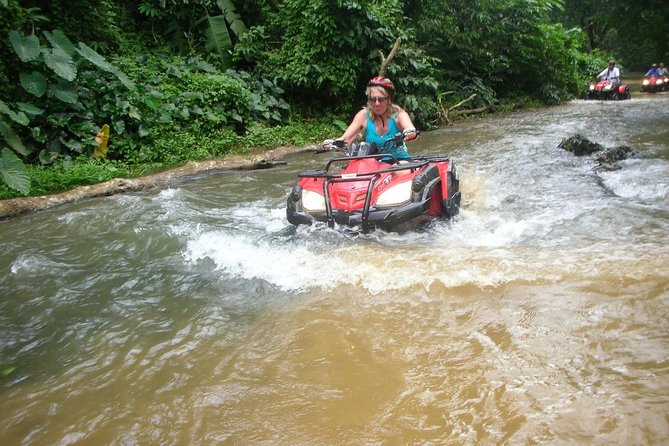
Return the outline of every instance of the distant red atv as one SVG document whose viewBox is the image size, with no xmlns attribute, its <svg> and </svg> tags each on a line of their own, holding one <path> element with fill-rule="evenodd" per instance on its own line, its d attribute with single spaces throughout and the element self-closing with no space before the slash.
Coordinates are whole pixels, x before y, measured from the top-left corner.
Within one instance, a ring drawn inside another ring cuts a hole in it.
<svg viewBox="0 0 669 446">
<path fill-rule="evenodd" d="M 631 97 L 629 86 L 625 84 L 614 84 L 606 80 L 602 80 L 590 83 L 585 95 L 585 99 L 592 100 L 623 100 L 630 99 Z"/>
<path fill-rule="evenodd" d="M 651 93 L 669 90 L 669 77 L 648 76 L 642 81 L 641 92 L 651 92 Z"/>
</svg>

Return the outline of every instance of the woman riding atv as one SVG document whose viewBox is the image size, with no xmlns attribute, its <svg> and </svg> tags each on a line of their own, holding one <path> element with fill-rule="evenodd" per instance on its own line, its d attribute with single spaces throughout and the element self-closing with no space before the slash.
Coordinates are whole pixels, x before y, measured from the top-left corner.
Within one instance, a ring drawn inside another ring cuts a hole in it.
<svg viewBox="0 0 669 446">
<path fill-rule="evenodd" d="M 354 141 L 359 132 L 363 131 L 365 143 L 374 143 L 380 148 L 388 140 L 399 132 L 403 132 L 405 141 L 410 141 L 416 139 L 417 133 L 409 115 L 405 110 L 393 103 L 395 92 L 394 84 L 388 78 L 377 76 L 370 80 L 367 85 L 366 90 L 368 105 L 364 107 L 356 114 L 351 123 L 341 138 L 349 145 Z M 387 152 L 399 160 L 410 159 L 405 143 L 398 147 L 394 146 Z"/>
</svg>

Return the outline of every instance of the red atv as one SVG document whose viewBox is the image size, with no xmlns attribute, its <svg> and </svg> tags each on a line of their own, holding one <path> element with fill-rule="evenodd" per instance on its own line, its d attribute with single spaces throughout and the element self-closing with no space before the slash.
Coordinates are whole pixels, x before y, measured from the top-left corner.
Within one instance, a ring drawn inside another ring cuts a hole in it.
<svg viewBox="0 0 669 446">
<path fill-rule="evenodd" d="M 294 225 L 305 224 L 309 225 L 317 221 L 326 222 L 330 228 L 336 224 L 360 228 L 364 234 L 376 228 L 387 230 L 402 230 L 434 217 L 452 217 L 458 213 L 461 199 L 458 176 L 453 164 L 446 155 L 413 156 L 408 162 L 400 162 L 387 152 L 395 145 L 401 146 L 404 142 L 402 133 L 397 133 L 378 150 L 375 144 L 359 143 L 348 147 L 344 141 L 330 142 L 330 149 L 345 151 L 347 156 L 330 159 L 323 170 L 306 171 L 301 173 L 287 200 L 287 220 Z"/>
<path fill-rule="evenodd" d="M 651 92 L 651 93 L 669 90 L 669 77 L 653 76 L 648 76 L 642 81 L 641 92 Z"/>
<path fill-rule="evenodd" d="M 602 80 L 590 83 L 585 95 L 585 99 L 590 100 L 621 100 L 630 99 L 631 97 L 629 86 L 625 84 L 615 84 L 605 80 Z"/>
</svg>

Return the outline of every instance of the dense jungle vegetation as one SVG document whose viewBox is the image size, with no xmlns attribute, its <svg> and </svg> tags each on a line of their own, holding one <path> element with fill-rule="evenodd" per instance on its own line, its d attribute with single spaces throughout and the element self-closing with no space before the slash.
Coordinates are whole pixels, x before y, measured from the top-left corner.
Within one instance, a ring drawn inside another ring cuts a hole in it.
<svg viewBox="0 0 669 446">
<path fill-rule="evenodd" d="M 650 63 L 669 59 L 666 31 L 669 17 L 669 4 L 662 0 L 137 0 L 0 0 L 0 198 L 48 193 L 199 160 L 283 145 L 304 145 L 338 135 L 364 101 L 363 90 L 399 37 L 401 44 L 386 73 L 398 87 L 398 102 L 410 111 L 417 126 L 425 130 L 442 124 L 448 109 L 468 99 L 458 112 L 466 108 L 493 111 L 518 107 L 556 104 L 581 94 L 587 82 L 606 66 L 608 57 L 615 57 L 623 71 L 645 70 Z"/>
</svg>

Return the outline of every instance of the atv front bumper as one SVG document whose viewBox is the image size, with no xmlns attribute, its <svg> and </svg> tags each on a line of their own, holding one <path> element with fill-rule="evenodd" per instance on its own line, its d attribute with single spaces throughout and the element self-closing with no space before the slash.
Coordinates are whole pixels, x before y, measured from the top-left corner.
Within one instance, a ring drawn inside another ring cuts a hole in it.
<svg viewBox="0 0 669 446">
<path fill-rule="evenodd" d="M 336 224 L 352 227 L 360 227 L 364 233 L 375 228 L 380 228 L 386 230 L 391 230 L 402 224 L 418 219 L 427 214 L 430 202 L 429 198 L 425 200 L 410 203 L 396 208 L 384 209 L 378 209 L 372 208 L 366 214 L 362 211 L 355 211 L 351 212 L 332 209 L 331 219 L 326 212 L 320 212 L 308 213 L 297 209 L 296 203 L 289 198 L 287 209 L 287 218 L 289 222 L 295 225 L 303 224 L 310 225 L 316 222 L 323 222 L 327 223 L 332 227 Z"/>
</svg>

